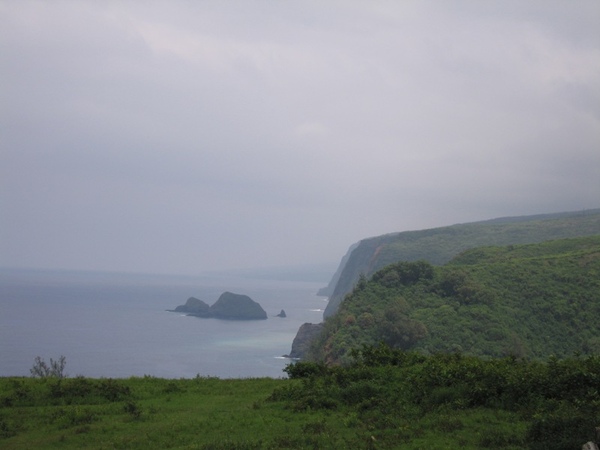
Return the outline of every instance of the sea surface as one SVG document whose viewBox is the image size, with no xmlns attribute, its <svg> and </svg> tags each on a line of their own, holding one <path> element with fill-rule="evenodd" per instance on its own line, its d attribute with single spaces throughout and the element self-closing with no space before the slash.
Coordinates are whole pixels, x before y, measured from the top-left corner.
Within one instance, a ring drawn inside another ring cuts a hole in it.
<svg viewBox="0 0 600 450">
<path fill-rule="evenodd" d="M 0 270 L 0 376 L 28 376 L 37 356 L 48 362 L 50 358 L 66 357 L 66 374 L 76 376 L 121 378 L 146 375 L 164 378 L 191 378 L 197 376 L 215 376 L 220 378 L 285 377 L 283 369 L 291 361 L 282 356 L 290 352 L 292 342 L 300 325 L 305 322 L 319 323 L 327 300 L 315 295 L 324 282 L 287 281 L 228 276 L 201 276 L 197 277 L 54 271 Z M 193 317 L 169 311 L 194 296 L 212 305 L 224 291 L 247 295 L 260 304 L 269 316 L 267 320 L 249 321 L 232 321 Z M 286 310 L 287 318 L 275 317 L 282 309 Z"/>
</svg>

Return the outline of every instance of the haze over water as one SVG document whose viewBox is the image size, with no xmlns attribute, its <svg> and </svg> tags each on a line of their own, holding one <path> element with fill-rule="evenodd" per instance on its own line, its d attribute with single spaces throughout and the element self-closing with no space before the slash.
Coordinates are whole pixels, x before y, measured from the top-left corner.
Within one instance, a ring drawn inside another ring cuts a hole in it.
<svg viewBox="0 0 600 450">
<path fill-rule="evenodd" d="M 66 372 L 71 376 L 81 375 L 93 377 L 124 377 L 149 375 L 168 378 L 215 376 L 222 378 L 269 377 L 284 377 L 282 370 L 290 361 L 280 356 L 289 353 L 293 339 L 300 325 L 305 322 L 321 322 L 325 300 L 315 295 L 322 282 L 313 282 L 262 280 L 237 277 L 203 277 L 151 276 L 120 274 L 5 270 L 0 272 L 0 376 L 27 375 L 37 355 L 47 360 L 64 355 L 67 361 Z M 225 290 L 248 295 L 260 304 L 269 316 L 267 320 L 253 321 L 230 321 L 192 317 L 166 311 L 184 303 L 191 295 L 212 304 Z M 286 310 L 287 318 L 274 317 L 282 309 Z"/>
</svg>

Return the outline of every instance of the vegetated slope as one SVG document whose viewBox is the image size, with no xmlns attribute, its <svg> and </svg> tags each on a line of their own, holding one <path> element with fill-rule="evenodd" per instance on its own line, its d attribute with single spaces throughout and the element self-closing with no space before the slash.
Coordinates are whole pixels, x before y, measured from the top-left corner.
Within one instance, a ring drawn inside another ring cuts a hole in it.
<svg viewBox="0 0 600 450">
<path fill-rule="evenodd" d="M 346 362 L 352 348 L 384 342 L 395 348 L 414 349 L 426 353 L 461 351 L 469 355 L 496 357 L 510 355 L 525 357 L 569 356 L 576 352 L 600 355 L 600 235 L 516 246 L 476 248 L 465 252 L 444 266 L 436 267 L 424 261 L 395 263 L 376 272 L 368 282 L 364 277 L 341 304 L 337 314 L 326 320 L 321 334 L 312 342 L 307 358 L 329 362 Z"/>
<path fill-rule="evenodd" d="M 435 265 L 445 264 L 459 253 L 468 249 L 480 246 L 522 244 L 542 242 L 547 240 L 600 234 L 600 209 L 577 212 L 502 218 L 487 221 L 455 225 L 425 230 L 394 233 L 365 239 L 356 244 L 343 266 L 336 275 L 337 281 L 334 288 L 325 289 L 321 292 L 331 297 L 324 313 L 325 318 L 333 316 L 344 296 L 351 291 L 361 275 L 370 276 L 378 270 L 390 264 L 402 261 L 411 261 L 424 260 Z"/>
</svg>

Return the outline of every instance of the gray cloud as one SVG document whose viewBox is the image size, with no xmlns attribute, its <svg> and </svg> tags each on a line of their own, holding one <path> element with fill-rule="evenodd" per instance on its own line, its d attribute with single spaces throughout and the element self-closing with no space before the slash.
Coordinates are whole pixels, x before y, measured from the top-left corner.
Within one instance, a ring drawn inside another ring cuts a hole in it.
<svg viewBox="0 0 600 450">
<path fill-rule="evenodd" d="M 188 273 L 215 268 L 252 267 L 336 261 L 351 243 L 366 236 L 502 216 L 599 207 L 600 195 L 600 7 L 596 1 L 456 2 L 184 2 L 0 1 L 0 181 L 0 265 Z"/>
</svg>

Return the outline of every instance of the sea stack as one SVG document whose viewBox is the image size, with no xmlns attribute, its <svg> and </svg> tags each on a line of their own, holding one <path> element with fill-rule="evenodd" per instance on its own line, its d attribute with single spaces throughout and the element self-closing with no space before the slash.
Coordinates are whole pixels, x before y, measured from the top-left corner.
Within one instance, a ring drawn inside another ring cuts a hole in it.
<svg viewBox="0 0 600 450">
<path fill-rule="evenodd" d="M 180 305 L 175 308 L 174 312 L 181 312 L 186 314 L 191 315 L 202 317 L 210 317 L 210 306 L 203 301 L 194 297 L 190 297 L 184 305 Z"/>
<path fill-rule="evenodd" d="M 223 319 L 244 320 L 252 320 L 267 319 L 267 315 L 263 308 L 249 297 L 245 295 L 236 294 L 229 292 L 224 292 L 219 298 L 216 303 L 210 307 L 210 313 L 212 317 Z"/>
<path fill-rule="evenodd" d="M 179 305 L 173 310 L 167 310 L 173 312 L 180 312 L 192 316 L 208 318 L 214 318 L 230 320 L 260 320 L 267 319 L 267 315 L 261 305 L 245 295 L 236 294 L 229 292 L 224 292 L 214 304 L 210 306 L 205 302 L 194 297 L 190 297 L 187 301 L 185 305 Z M 281 313 L 285 314 L 283 309 Z"/>
</svg>

